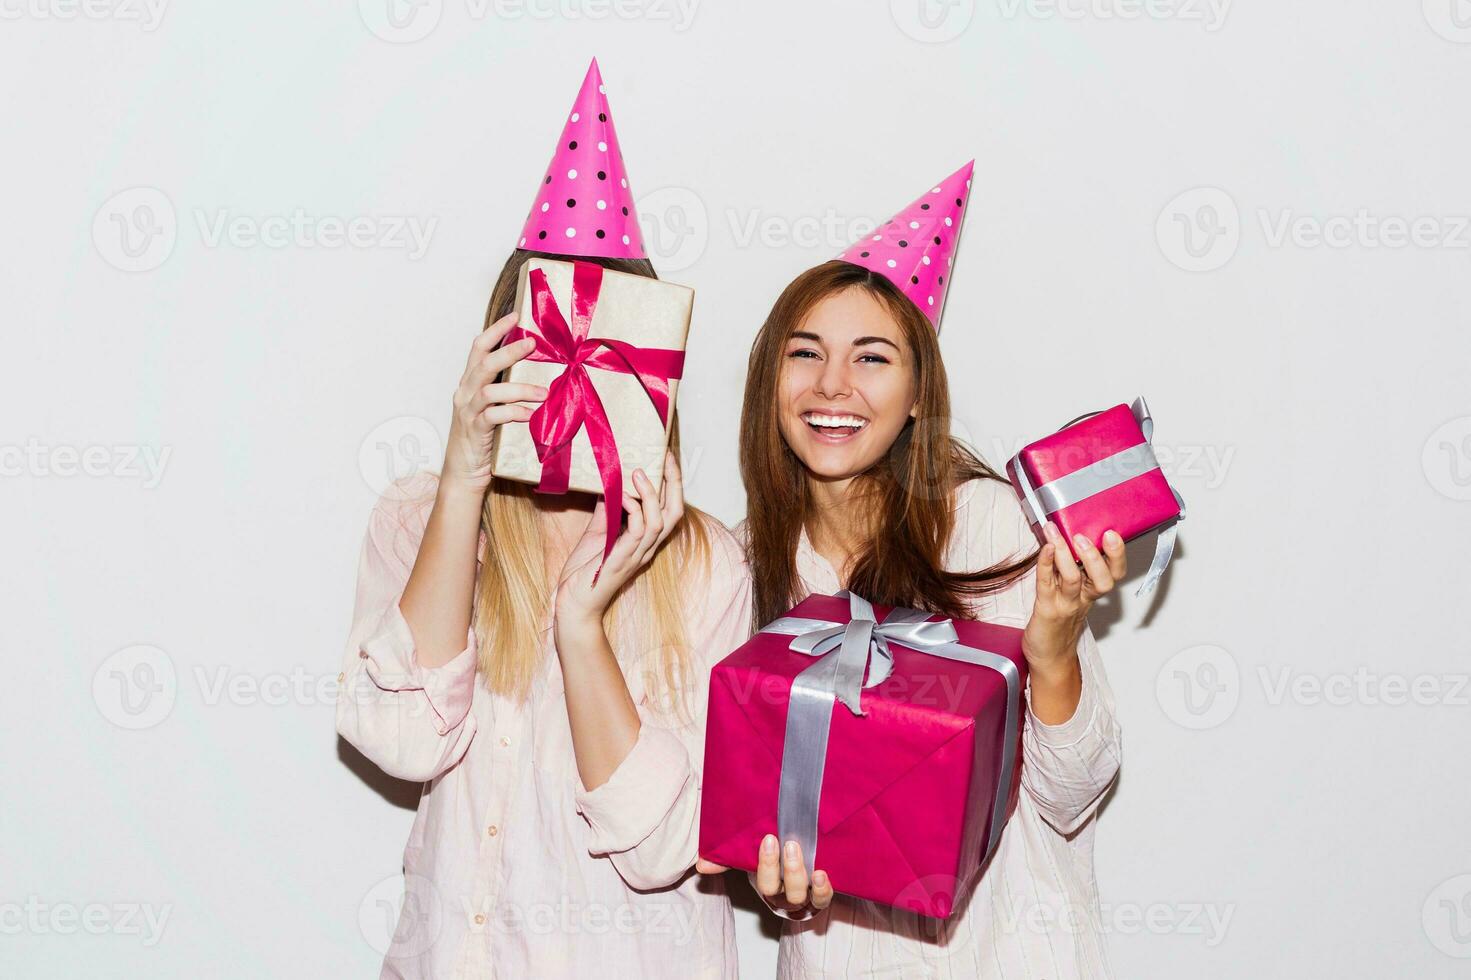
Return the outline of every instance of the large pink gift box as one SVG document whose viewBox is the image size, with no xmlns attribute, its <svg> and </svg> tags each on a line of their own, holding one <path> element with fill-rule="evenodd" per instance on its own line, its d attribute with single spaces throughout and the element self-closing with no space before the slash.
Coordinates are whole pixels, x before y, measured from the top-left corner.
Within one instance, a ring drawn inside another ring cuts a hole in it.
<svg viewBox="0 0 1471 980">
<path fill-rule="evenodd" d="M 981 622 L 949 620 L 917 610 L 877 606 L 846 593 L 810 596 L 715 666 L 711 678 L 700 834 L 700 856 L 727 866 L 755 870 L 760 842 L 767 833 L 801 843 L 807 867 L 825 870 L 835 891 L 935 917 L 949 916 L 972 875 L 994 851 L 1019 787 L 1022 693 L 1027 677 L 1020 630 Z"/>
</svg>

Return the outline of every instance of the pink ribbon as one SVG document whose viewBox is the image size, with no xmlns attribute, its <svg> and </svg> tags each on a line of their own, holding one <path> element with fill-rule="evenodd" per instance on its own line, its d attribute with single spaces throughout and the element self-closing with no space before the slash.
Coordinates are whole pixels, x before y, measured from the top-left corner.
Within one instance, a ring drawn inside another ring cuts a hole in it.
<svg viewBox="0 0 1471 980">
<path fill-rule="evenodd" d="M 558 494 L 568 491 L 573 437 L 585 426 L 601 477 L 606 513 L 605 549 L 598 574 L 616 542 L 622 519 L 622 474 L 617 445 L 607 413 L 587 372 L 588 366 L 637 377 L 666 428 L 670 409 L 669 380 L 681 378 L 684 359 L 683 350 L 638 347 L 612 338 L 587 336 L 600 293 L 604 269 L 598 264 L 573 261 L 572 319 L 570 327 L 550 290 L 544 270 L 534 269 L 529 274 L 533 320 L 540 334 L 515 326 L 501 342 L 506 345 L 530 336 L 536 343 L 529 360 L 566 364 L 566 370 L 550 383 L 546 400 L 535 410 L 527 425 L 543 470 L 536 492 Z"/>
</svg>

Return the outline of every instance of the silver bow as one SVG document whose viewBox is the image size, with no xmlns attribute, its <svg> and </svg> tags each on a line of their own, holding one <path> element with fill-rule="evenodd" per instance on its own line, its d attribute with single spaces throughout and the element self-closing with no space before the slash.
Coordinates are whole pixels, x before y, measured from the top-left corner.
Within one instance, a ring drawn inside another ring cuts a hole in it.
<svg viewBox="0 0 1471 980">
<path fill-rule="evenodd" d="M 931 613 L 897 606 L 878 623 L 871 603 L 847 589 L 836 596 L 849 599 L 851 619 L 846 623 L 799 617 L 782 617 L 765 626 L 760 632 L 793 635 L 790 650 L 820 659 L 795 677 L 790 690 L 781 767 L 778 818 L 779 839 L 798 841 L 810 876 L 816 857 L 819 800 L 823 779 L 832 714 L 836 701 L 840 701 L 855 715 L 862 715 L 861 690 L 881 684 L 893 670 L 892 642 L 933 656 L 988 667 L 1001 673 L 1007 685 L 1006 725 L 998 783 L 983 862 L 998 845 L 1015 761 L 1015 733 L 1020 713 L 1021 675 L 1015 663 L 1003 655 L 962 645 L 951 619 L 930 622 Z"/>
<path fill-rule="evenodd" d="M 873 606 L 862 597 L 850 592 L 839 593 L 849 598 L 852 618 L 846 624 L 796 617 L 783 617 L 764 627 L 763 632 L 797 634 L 789 647 L 795 652 L 825 659 L 801 675 L 814 674 L 814 680 L 831 681 L 825 686 L 855 715 L 862 715 L 861 690 L 881 684 L 892 672 L 893 658 L 889 642 L 931 653 L 959 640 L 951 620 L 929 621 L 931 614 L 915 609 L 895 608 L 881 623 L 875 622 Z M 838 655 L 828 657 L 835 649 Z"/>
</svg>

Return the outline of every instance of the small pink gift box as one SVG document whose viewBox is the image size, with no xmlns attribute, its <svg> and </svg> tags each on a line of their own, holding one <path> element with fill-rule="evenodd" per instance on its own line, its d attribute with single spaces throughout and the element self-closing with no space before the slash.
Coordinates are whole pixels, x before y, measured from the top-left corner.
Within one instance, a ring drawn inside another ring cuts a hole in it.
<svg viewBox="0 0 1471 980">
<path fill-rule="evenodd" d="M 1007 818 L 1016 805 L 1021 761 L 1022 694 L 1027 676 L 1020 629 L 937 617 L 922 611 L 871 605 L 859 596 L 846 593 L 810 596 L 718 664 L 711 677 L 699 849 L 702 858 L 753 871 L 764 835 L 800 842 L 808 869 L 823 868 L 836 891 L 935 917 L 949 917 L 963 888 L 994 851 Z"/>
<path fill-rule="evenodd" d="M 1127 541 L 1162 527 L 1153 562 L 1137 593 L 1141 596 L 1154 588 L 1173 554 L 1177 524 L 1184 516 L 1184 501 L 1165 479 L 1150 444 L 1154 424 L 1142 396 L 1131 405 L 1121 405 L 1077 419 L 1056 432 L 1026 446 L 1009 461 L 1005 470 L 1040 541 L 1043 524 L 1050 519 L 1058 528 L 1076 560 L 1073 536 L 1082 533 L 1097 545 L 1105 531 L 1113 529 Z"/>
</svg>

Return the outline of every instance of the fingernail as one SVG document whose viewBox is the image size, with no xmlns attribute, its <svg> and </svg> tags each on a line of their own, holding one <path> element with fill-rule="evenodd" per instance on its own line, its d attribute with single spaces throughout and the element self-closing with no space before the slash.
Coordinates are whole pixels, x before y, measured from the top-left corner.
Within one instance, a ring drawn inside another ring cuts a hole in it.
<svg viewBox="0 0 1471 980">
<path fill-rule="evenodd" d="M 762 853 L 768 856 L 772 856 L 776 854 L 778 846 L 777 838 L 773 835 L 768 835 L 762 839 L 761 848 Z"/>
<path fill-rule="evenodd" d="M 1113 530 L 1107 530 L 1103 536 L 1103 540 L 1105 544 L 1109 544 L 1120 543 L 1122 540 L 1121 535 L 1117 532 Z"/>
<path fill-rule="evenodd" d="M 1082 534 L 1076 534 L 1073 539 L 1074 544 L 1081 550 L 1089 550 L 1093 549 L 1093 544 L 1089 538 Z"/>
<path fill-rule="evenodd" d="M 817 887 L 826 887 L 828 882 L 826 873 L 822 871 L 814 871 L 813 881 Z"/>
<path fill-rule="evenodd" d="M 1050 521 L 1044 524 L 1044 535 L 1050 540 L 1054 540 L 1060 534 L 1053 523 Z"/>
<path fill-rule="evenodd" d="M 788 841 L 785 847 L 785 856 L 788 862 L 795 863 L 797 859 L 798 846 L 795 841 Z"/>
</svg>

